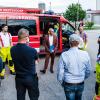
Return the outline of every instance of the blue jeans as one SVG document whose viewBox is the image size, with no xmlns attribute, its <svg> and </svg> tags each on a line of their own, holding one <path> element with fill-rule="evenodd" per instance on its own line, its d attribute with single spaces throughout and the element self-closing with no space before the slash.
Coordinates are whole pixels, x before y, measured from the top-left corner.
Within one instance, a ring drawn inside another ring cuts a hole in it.
<svg viewBox="0 0 100 100">
<path fill-rule="evenodd" d="M 64 89 L 66 97 L 66 100 L 82 100 L 82 93 L 84 89 L 84 82 L 83 84 L 75 85 L 71 84 L 73 85 L 70 84 L 66 85 L 68 84 L 64 84 Z"/>
</svg>

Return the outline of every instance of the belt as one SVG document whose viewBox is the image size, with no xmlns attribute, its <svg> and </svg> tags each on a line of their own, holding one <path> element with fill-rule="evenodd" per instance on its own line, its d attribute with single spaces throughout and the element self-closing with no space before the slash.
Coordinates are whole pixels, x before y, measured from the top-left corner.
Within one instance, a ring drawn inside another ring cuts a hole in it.
<svg viewBox="0 0 100 100">
<path fill-rule="evenodd" d="M 64 82 L 65 85 L 83 85 L 84 83 L 84 81 L 80 83 L 70 83 Z"/>
</svg>

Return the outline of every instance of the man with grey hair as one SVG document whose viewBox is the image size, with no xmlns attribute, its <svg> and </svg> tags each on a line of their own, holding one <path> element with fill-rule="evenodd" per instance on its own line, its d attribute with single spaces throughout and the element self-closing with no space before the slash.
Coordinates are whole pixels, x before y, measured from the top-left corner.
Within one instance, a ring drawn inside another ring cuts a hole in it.
<svg viewBox="0 0 100 100">
<path fill-rule="evenodd" d="M 17 100 L 25 100 L 25 95 L 27 89 L 28 91 L 28 95 L 29 93 L 30 100 L 38 100 L 39 95 L 38 82 L 38 78 L 36 73 L 35 62 L 38 58 L 38 56 L 37 51 L 33 48 L 30 47 L 26 44 L 29 44 L 29 31 L 26 29 L 23 28 L 19 30 L 18 35 L 18 43 L 14 46 L 11 48 L 11 53 L 12 59 L 14 63 L 16 72 L 15 82 L 16 84 L 17 96 Z"/>
<path fill-rule="evenodd" d="M 48 33 L 49 34 L 45 36 L 44 39 L 45 52 L 46 52 L 45 62 L 43 70 L 40 70 L 40 73 L 41 71 L 44 75 L 46 72 L 48 67 L 50 56 L 51 58 L 50 71 L 52 73 L 54 73 L 54 69 L 53 68 L 55 56 L 57 50 L 58 44 L 58 39 L 54 32 L 54 29 L 53 28 L 49 28 Z"/>
<path fill-rule="evenodd" d="M 72 34 L 69 39 L 70 45 L 71 48 L 67 51 L 63 52 L 60 57 L 60 59 L 58 65 L 57 78 L 60 83 L 61 83 L 64 88 L 65 93 L 66 97 L 66 100 L 82 100 L 82 93 L 84 89 L 84 80 L 89 77 L 91 68 L 90 59 L 90 58 L 87 52 L 85 51 L 79 50 L 78 47 L 80 41 L 80 37 L 76 34 Z"/>
</svg>

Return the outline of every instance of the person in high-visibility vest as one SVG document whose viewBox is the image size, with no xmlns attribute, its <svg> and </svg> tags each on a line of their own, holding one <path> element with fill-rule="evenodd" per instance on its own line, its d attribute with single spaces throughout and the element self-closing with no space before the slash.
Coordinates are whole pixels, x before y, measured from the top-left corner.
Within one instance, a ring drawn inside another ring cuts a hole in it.
<svg viewBox="0 0 100 100">
<path fill-rule="evenodd" d="M 58 36 L 59 27 L 59 23 L 56 23 L 54 26 L 54 33 Z"/>
<path fill-rule="evenodd" d="M 15 75 L 14 65 L 12 61 L 12 59 L 10 53 L 10 49 L 12 45 L 12 39 L 11 35 L 8 31 L 8 26 L 5 24 L 4 24 L 1 26 L 2 30 L 0 33 L 0 48 L 1 46 L 0 51 L 0 57 L 2 58 L 3 64 L 3 68 L 1 73 L 0 74 L 1 79 L 4 79 L 5 72 L 5 68 L 6 58 L 8 62 L 8 68 L 9 66 L 10 72 L 11 74 Z"/>
<path fill-rule="evenodd" d="M 96 78 L 95 91 L 95 95 L 93 100 L 100 100 L 100 50 L 99 53 L 97 57 L 96 66 Z M 96 99 L 97 98 L 99 99 Z"/>
<path fill-rule="evenodd" d="M 97 54 L 96 67 L 96 77 L 95 90 L 96 95 L 95 95 L 93 100 L 100 100 L 100 37 L 99 35 L 98 41 L 97 41 L 99 45 L 98 54 Z M 95 71 L 94 72 L 95 74 Z M 96 99 L 97 98 L 99 99 Z"/>
</svg>

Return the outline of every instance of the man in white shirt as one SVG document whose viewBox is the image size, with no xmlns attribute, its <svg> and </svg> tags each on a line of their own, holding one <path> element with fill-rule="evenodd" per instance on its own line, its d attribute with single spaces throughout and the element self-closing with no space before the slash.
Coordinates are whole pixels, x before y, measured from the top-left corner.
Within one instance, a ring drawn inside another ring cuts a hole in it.
<svg viewBox="0 0 100 100">
<path fill-rule="evenodd" d="M 8 26 L 5 24 L 3 24 L 2 27 L 2 31 L 0 33 L 0 48 L 1 46 L 0 53 L 0 57 L 2 58 L 3 64 L 3 68 L 1 73 L 0 74 L 1 79 L 4 79 L 5 72 L 5 68 L 6 58 L 8 62 L 8 68 L 9 66 L 10 72 L 11 74 L 15 74 L 14 66 L 12 60 L 10 53 L 10 49 L 12 45 L 12 39 L 11 35 L 8 31 Z"/>
<path fill-rule="evenodd" d="M 50 72 L 53 73 L 54 73 L 53 68 L 54 62 L 55 54 L 57 50 L 58 42 L 57 36 L 54 34 L 54 31 L 51 27 L 48 32 L 48 35 L 46 35 L 44 41 L 45 39 L 44 43 L 46 55 L 44 67 L 44 69 L 39 71 L 45 74 L 48 67 L 49 59 L 51 57 Z"/>
<path fill-rule="evenodd" d="M 91 68 L 90 59 L 90 58 L 87 52 L 82 50 L 79 50 L 78 47 L 80 40 L 80 36 L 76 35 L 78 34 L 74 34 L 70 36 L 69 40 L 71 48 L 67 51 L 63 52 L 60 57 L 60 59 L 58 65 L 57 78 L 60 83 L 63 84 L 66 97 L 66 100 L 82 100 L 82 93 L 84 89 L 84 80 L 89 77 Z"/>
</svg>

